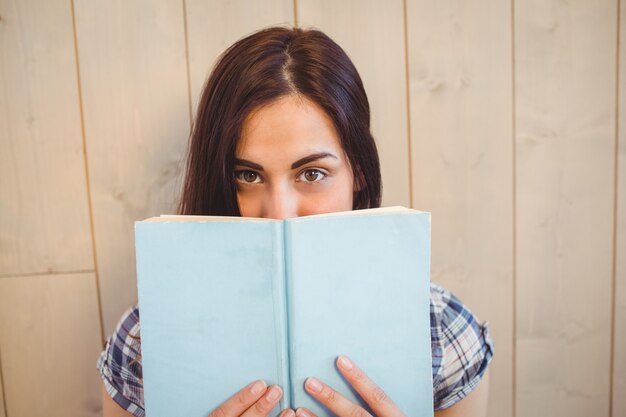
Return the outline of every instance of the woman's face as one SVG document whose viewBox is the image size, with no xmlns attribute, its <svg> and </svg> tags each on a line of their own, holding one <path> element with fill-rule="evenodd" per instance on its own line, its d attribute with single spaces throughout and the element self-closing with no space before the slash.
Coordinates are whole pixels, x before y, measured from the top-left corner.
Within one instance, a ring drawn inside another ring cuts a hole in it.
<svg viewBox="0 0 626 417">
<path fill-rule="evenodd" d="M 253 112 L 245 121 L 235 155 L 235 171 L 238 205 L 242 216 L 281 219 L 308 215 L 352 210 L 354 186 L 353 173 L 331 120 L 319 106 L 305 98 L 291 94 Z"/>
</svg>

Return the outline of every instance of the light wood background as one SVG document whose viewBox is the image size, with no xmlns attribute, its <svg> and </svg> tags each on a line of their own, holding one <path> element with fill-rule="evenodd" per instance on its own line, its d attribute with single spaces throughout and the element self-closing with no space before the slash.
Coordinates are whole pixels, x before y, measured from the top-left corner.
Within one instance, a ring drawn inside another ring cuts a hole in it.
<svg viewBox="0 0 626 417">
<path fill-rule="evenodd" d="M 190 123 L 204 81 L 218 54 L 238 38 L 268 25 L 283 24 L 321 28 L 345 48 L 362 75 L 372 105 L 373 129 L 382 160 L 385 205 L 408 205 L 433 212 L 432 277 L 460 296 L 481 319 L 489 321 L 496 344 L 488 416 L 626 417 L 626 126 L 626 7 L 617 0 L 570 0 L 274 0 L 270 1 L 184 0 L 0 0 L 0 417 L 97 416 L 101 411 L 96 361 L 104 338 L 112 332 L 122 312 L 136 301 L 132 222 L 150 216 L 174 211 L 182 179 L 182 164 Z"/>
</svg>

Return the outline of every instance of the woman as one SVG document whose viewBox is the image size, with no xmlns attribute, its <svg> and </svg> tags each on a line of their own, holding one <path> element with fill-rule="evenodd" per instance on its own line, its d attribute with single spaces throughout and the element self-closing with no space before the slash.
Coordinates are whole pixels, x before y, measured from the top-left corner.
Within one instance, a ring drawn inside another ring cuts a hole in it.
<svg viewBox="0 0 626 417">
<path fill-rule="evenodd" d="M 185 182 L 179 210 L 182 215 L 240 215 L 248 217 L 283 218 L 380 206 L 381 195 L 380 170 L 376 148 L 370 130 L 369 104 L 359 75 L 344 51 L 320 31 L 270 27 L 238 41 L 223 54 L 209 78 L 202 95 L 191 136 Z M 436 416 L 481 416 L 485 414 L 487 394 L 487 367 L 492 357 L 492 344 L 486 328 L 450 293 L 438 286 L 431 285 L 431 324 L 433 364 L 433 391 Z M 138 310 L 135 306 L 125 314 L 101 355 L 98 365 L 104 384 L 103 399 L 104 417 L 144 415 Z M 211 413 L 209 417 L 267 416 L 283 395 L 280 386 L 267 386 L 264 381 L 253 381 Z M 402 411 L 349 358 L 339 357 L 336 365 L 345 378 L 370 406 L 377 417 L 403 416 Z M 314 377 L 305 382 L 306 391 L 338 416 L 369 416 L 366 412 Z M 306 409 L 281 411 L 280 417 L 316 417 Z"/>
</svg>

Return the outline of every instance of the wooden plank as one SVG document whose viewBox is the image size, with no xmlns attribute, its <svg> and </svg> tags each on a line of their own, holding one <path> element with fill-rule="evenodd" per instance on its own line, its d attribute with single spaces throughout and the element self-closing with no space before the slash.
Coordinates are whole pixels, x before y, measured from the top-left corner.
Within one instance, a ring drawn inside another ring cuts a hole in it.
<svg viewBox="0 0 626 417">
<path fill-rule="evenodd" d="M 533 0 L 515 3 L 516 114 L 517 218 L 517 416 L 608 416 L 610 382 L 611 298 L 613 234 L 615 133 L 616 1 L 572 2 Z"/>
<path fill-rule="evenodd" d="M 616 246 L 615 250 L 616 258 L 615 306 L 614 337 L 614 362 L 612 388 L 613 404 L 612 416 L 626 416 L 626 360 L 626 4 L 622 3 L 620 9 L 619 91 L 619 134 L 617 189 L 617 213 Z"/>
<path fill-rule="evenodd" d="M 3 193 L 0 208 L 0 275 L 7 275 L 93 269 L 93 259 L 81 131 L 81 124 L 70 4 L 64 0 L 57 0 L 42 2 L 33 0 L 17 1 L 0 0 L 2 39 L 0 43 L 0 160 L 0 189 Z"/>
<path fill-rule="evenodd" d="M 268 26 L 289 24 L 294 25 L 294 0 L 274 0 L 261 2 L 218 0 L 209 2 L 202 0 L 185 0 L 186 7 L 189 65 L 192 105 L 195 110 L 204 83 L 218 56 L 235 41 L 252 32 Z"/>
<path fill-rule="evenodd" d="M 85 128 L 92 196 L 95 237 L 103 310 L 105 334 L 112 332 L 123 311 L 136 301 L 136 286 L 134 260 L 133 222 L 154 215 L 174 212 L 181 183 L 182 164 L 189 130 L 189 120 L 183 3 L 163 0 L 126 1 L 122 0 L 99 2 L 79 0 L 74 3 L 82 85 Z"/>
<path fill-rule="evenodd" d="M 0 417 L 6 417 L 6 405 L 4 400 L 4 396 L 3 377 L 2 368 L 1 351 L 0 352 Z"/>
<path fill-rule="evenodd" d="M 513 364 L 513 184 L 512 161 L 513 131 L 511 41 L 511 3 L 497 0 L 481 0 L 463 5 L 456 1 L 409 0 L 407 10 L 410 81 L 411 134 L 414 207 L 433 212 L 432 255 L 432 280 L 454 291 L 481 320 L 487 320 L 495 343 L 495 355 L 490 372 L 489 416 L 512 416 Z"/>
<path fill-rule="evenodd" d="M 403 16 L 403 2 L 399 0 L 383 2 L 375 0 L 357 0 L 343 1 L 321 0 L 297 0 L 297 19 L 299 26 L 319 28 L 327 34 L 345 50 L 353 61 L 363 81 L 370 102 L 372 123 L 371 129 L 379 150 L 383 183 L 383 205 L 410 205 L 408 154 L 408 124 L 406 98 L 406 70 Z"/>
<path fill-rule="evenodd" d="M 0 348 L 2 352 L 2 367 L 8 417 L 99 416 L 101 412 L 100 379 L 95 367 L 101 347 L 95 280 L 94 273 L 11 277 L 0 279 Z"/>
</svg>

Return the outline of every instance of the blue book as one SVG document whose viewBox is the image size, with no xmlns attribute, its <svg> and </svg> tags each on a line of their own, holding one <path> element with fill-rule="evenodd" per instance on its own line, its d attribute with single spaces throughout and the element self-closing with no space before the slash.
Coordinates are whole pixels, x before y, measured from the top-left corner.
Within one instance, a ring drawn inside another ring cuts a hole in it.
<svg viewBox="0 0 626 417">
<path fill-rule="evenodd" d="M 335 368 L 337 355 L 346 355 L 355 361 L 409 417 L 431 417 L 433 413 L 429 288 L 430 266 L 430 214 L 400 207 L 393 207 L 309 216 L 283 220 L 206 216 L 162 216 L 135 223 L 138 291 L 140 313 L 145 404 L 148 417 L 203 417 L 252 380 L 261 379 L 284 388 L 284 396 L 272 415 L 287 407 L 307 407 L 320 417 L 333 415 L 304 392 L 304 380 L 311 375 L 317 377 L 351 400 L 364 404 Z"/>
</svg>

